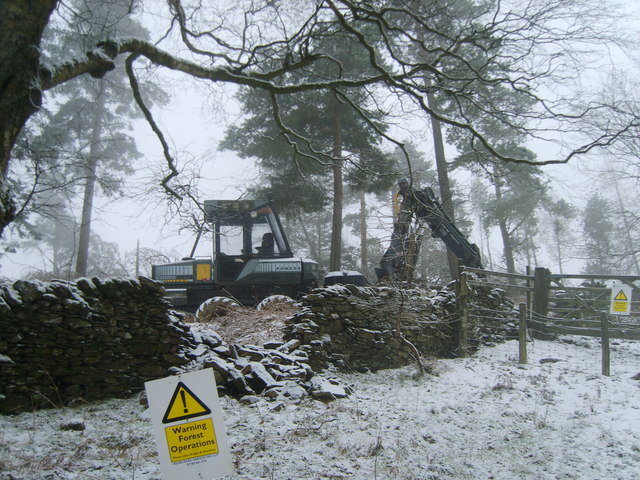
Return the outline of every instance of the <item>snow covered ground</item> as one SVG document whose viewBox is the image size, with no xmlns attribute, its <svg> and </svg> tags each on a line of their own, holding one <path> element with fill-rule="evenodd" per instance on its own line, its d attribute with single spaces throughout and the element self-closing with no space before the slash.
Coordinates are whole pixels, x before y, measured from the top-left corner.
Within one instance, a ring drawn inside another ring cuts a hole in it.
<svg viewBox="0 0 640 480">
<path fill-rule="evenodd" d="M 233 479 L 418 479 L 422 480 L 485 479 L 537 479 L 640 480 L 640 381 L 630 378 L 640 372 L 640 342 L 617 341 L 612 347 L 611 377 L 601 376 L 599 341 L 574 337 L 567 342 L 536 341 L 529 346 L 529 363 L 523 367 L 517 364 L 517 344 L 513 342 L 485 348 L 470 358 L 434 361 L 439 375 L 416 377 L 414 367 L 363 374 L 340 375 L 342 381 L 353 386 L 353 396 L 327 404 L 307 399 L 298 405 L 262 401 L 248 407 L 226 397 L 221 400 L 236 470 Z M 11 416 L 0 416 L 0 479 L 99 479 L 125 480 L 161 479 L 149 413 L 135 398 Z"/>
</svg>

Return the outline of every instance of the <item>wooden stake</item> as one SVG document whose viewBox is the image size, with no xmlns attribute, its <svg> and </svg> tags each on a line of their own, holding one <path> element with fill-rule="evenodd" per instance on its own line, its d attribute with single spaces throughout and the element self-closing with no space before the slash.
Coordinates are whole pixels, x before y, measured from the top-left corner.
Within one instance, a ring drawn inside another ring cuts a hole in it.
<svg viewBox="0 0 640 480">
<path fill-rule="evenodd" d="M 526 322 L 527 318 L 527 307 L 525 303 L 520 303 L 519 306 L 519 364 L 527 364 L 527 327 Z"/>
</svg>

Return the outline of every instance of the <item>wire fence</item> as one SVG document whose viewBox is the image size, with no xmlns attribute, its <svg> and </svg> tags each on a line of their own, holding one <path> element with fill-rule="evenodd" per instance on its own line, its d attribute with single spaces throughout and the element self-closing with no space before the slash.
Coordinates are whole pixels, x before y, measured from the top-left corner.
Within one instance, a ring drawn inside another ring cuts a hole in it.
<svg viewBox="0 0 640 480">
<path fill-rule="evenodd" d="M 545 340 L 527 339 L 527 365 L 540 365 L 546 363 L 552 363 L 562 362 L 569 370 L 595 377 L 602 375 L 602 350 L 599 340 L 591 337 L 569 336 L 562 336 L 555 340 Z M 622 340 L 611 343 L 610 376 L 625 378 L 630 378 L 640 374 L 640 342 L 631 340 Z M 517 340 L 510 340 L 493 346 L 493 354 L 506 362 L 519 364 L 519 344 Z"/>
<path fill-rule="evenodd" d="M 465 268 L 460 273 L 461 331 L 470 332 L 463 341 L 467 346 L 493 345 L 495 354 L 504 356 L 505 360 L 525 363 L 568 362 L 574 370 L 595 375 L 638 375 L 640 371 L 640 302 L 631 298 L 633 292 L 640 292 L 639 276 L 599 275 L 555 275 L 543 268 L 536 268 L 535 272 L 524 275 Z M 620 284 L 629 289 L 625 314 L 610 315 L 609 311 L 615 312 L 612 293 Z M 507 306 L 514 300 L 519 303 L 514 309 Z M 580 285 L 572 285 L 579 280 Z"/>
<path fill-rule="evenodd" d="M 525 309 L 516 310 L 492 309 L 477 305 L 471 305 L 469 318 L 470 338 L 470 346 L 489 345 L 493 347 L 493 354 L 507 362 L 533 364 L 538 364 L 562 362 L 571 370 L 593 376 L 606 375 L 628 377 L 633 377 L 640 374 L 640 326 L 636 317 L 622 318 L 608 315 L 583 318 L 578 321 L 567 321 L 559 322 L 557 318 L 536 316 Z M 606 330 L 603 337 L 602 324 L 603 319 L 607 322 Z M 520 315 L 524 315 L 524 321 L 520 321 Z"/>
</svg>

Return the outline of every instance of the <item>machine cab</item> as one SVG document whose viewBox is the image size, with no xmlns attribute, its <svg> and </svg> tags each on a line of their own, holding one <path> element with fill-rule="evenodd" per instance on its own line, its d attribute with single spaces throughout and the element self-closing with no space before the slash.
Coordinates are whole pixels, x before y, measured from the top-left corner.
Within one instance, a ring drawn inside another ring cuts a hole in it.
<svg viewBox="0 0 640 480">
<path fill-rule="evenodd" d="M 204 202 L 205 219 L 213 224 L 214 234 L 214 257 L 213 280 L 217 283 L 223 283 L 236 280 L 249 261 L 253 259 L 281 259 L 294 257 L 291 250 L 274 207 L 268 202 L 259 202 L 251 200 L 212 200 Z"/>
<path fill-rule="evenodd" d="M 153 278 L 163 282 L 174 306 L 193 311 L 204 301 L 215 296 L 229 296 L 246 305 L 254 304 L 270 295 L 281 294 L 296 297 L 318 285 L 319 271 L 317 263 L 308 259 L 294 258 L 276 211 L 271 203 L 252 200 L 209 200 L 204 202 L 205 221 L 213 227 L 213 258 L 193 258 L 193 254 L 180 262 L 154 265 L 152 271 Z"/>
</svg>

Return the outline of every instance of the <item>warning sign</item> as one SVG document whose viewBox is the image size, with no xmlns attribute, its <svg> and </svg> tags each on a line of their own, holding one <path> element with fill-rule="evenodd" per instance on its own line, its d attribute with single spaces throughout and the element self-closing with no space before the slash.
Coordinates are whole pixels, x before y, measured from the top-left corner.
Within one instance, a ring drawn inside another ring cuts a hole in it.
<svg viewBox="0 0 640 480">
<path fill-rule="evenodd" d="M 203 370 L 152 381 L 145 383 L 160 461 L 163 480 L 181 480 L 193 478 L 209 480 L 230 475 L 234 472 L 233 464 L 224 426 L 213 370 L 209 368 Z"/>
<path fill-rule="evenodd" d="M 630 286 L 622 285 L 615 285 L 611 290 L 611 297 L 610 314 L 623 315 L 630 315 L 632 289 Z"/>
<path fill-rule="evenodd" d="M 628 301 L 628 297 L 625 294 L 623 290 L 621 290 L 615 295 L 614 300 L 619 301 L 626 302 Z"/>
<path fill-rule="evenodd" d="M 210 414 L 211 410 L 188 389 L 184 383 L 179 382 L 174 392 L 163 419 L 163 423 L 171 423 L 179 420 L 183 420 L 199 416 Z"/>
<path fill-rule="evenodd" d="M 164 428 L 167 440 L 167 444 L 170 454 L 171 462 L 176 462 L 218 453 L 218 448 L 212 419 L 208 419 Z"/>
</svg>

